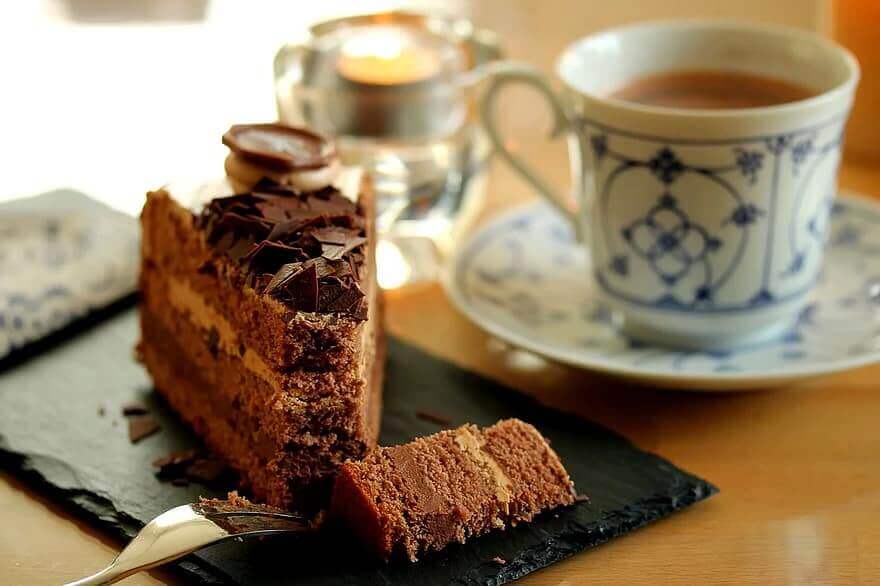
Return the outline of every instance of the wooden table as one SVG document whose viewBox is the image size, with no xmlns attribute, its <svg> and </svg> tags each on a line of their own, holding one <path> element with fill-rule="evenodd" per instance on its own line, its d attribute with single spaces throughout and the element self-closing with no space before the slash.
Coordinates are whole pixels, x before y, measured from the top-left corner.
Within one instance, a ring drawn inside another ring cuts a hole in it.
<svg viewBox="0 0 880 586">
<path fill-rule="evenodd" d="M 554 406 L 576 412 L 624 434 L 641 447 L 658 453 L 720 486 L 721 494 L 680 514 L 529 576 L 523 584 L 640 583 L 866 583 L 880 581 L 880 366 L 865 368 L 772 391 L 738 394 L 697 395 L 632 387 L 608 378 L 546 362 L 494 340 L 457 313 L 437 285 L 389 292 L 388 319 L 391 332 L 440 356 L 521 389 Z M 85 575 L 109 562 L 121 545 L 95 531 L 6 474 L 0 475 L 0 584 L 51 584 Z M 638 15 L 596 7 L 597 3 L 550 1 L 544 3 L 488 1 L 470 3 L 471 13 L 484 24 L 502 30 L 514 56 L 526 57 L 548 68 L 553 54 L 576 34 Z M 561 182 L 565 175 L 564 153 L 558 145 L 546 145 L 540 137 L 547 116 L 537 108 L 528 107 L 529 96 L 514 95 L 506 113 L 528 154 L 541 160 Z M 483 217 L 531 196 L 508 170 L 495 166 Z M 841 173 L 843 186 L 880 195 L 880 169 L 846 166 Z M 801 19 L 797 24 L 810 27 L 812 16 L 793 12 L 795 1 L 775 3 L 743 2 L 741 9 L 761 11 L 768 20 Z M 643 16 L 682 15 L 697 2 L 647 3 Z M 156 572 L 131 578 L 127 584 L 151 584 L 173 581 L 171 574 Z M 574 11 L 575 18 L 565 18 L 564 10 Z"/>
</svg>

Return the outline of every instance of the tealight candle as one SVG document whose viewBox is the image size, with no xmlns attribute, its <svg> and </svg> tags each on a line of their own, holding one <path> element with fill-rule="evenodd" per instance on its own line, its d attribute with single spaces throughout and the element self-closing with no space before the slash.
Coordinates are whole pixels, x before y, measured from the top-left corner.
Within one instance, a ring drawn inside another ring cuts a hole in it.
<svg viewBox="0 0 880 586">
<path fill-rule="evenodd" d="M 448 135 L 462 124 L 464 113 L 464 97 L 457 80 L 464 67 L 464 56 L 460 48 L 448 38 L 428 30 L 411 26 L 380 23 L 372 23 L 342 29 L 326 37 L 319 45 L 328 59 L 324 62 L 330 71 L 322 70 L 320 78 L 336 91 L 326 96 L 324 106 L 336 134 L 384 139 L 421 139 Z"/>
<path fill-rule="evenodd" d="M 435 50 L 427 44 L 427 40 L 401 27 L 378 26 L 363 29 L 346 41 L 341 49 L 337 65 L 339 74 L 350 81 L 368 84 L 387 85 L 407 84 L 426 80 L 438 74 L 441 68 L 441 59 Z"/>
</svg>

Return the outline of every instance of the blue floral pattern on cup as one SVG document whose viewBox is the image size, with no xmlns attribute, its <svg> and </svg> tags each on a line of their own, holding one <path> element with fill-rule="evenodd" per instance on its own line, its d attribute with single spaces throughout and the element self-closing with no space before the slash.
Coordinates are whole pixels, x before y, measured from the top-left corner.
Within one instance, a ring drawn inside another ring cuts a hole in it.
<svg viewBox="0 0 880 586">
<path fill-rule="evenodd" d="M 678 311 L 707 313 L 743 311 L 805 297 L 818 275 L 825 228 L 836 177 L 844 120 L 840 116 L 821 125 L 782 135 L 750 137 L 735 141 L 675 140 L 612 129 L 587 119 L 579 120 L 579 132 L 587 136 L 597 188 L 592 227 L 601 234 L 594 274 L 605 293 L 634 305 Z M 750 291 L 743 291 L 741 273 L 754 270 L 754 256 L 763 256 L 760 277 Z M 645 193 L 645 173 L 654 179 L 657 191 Z M 647 270 L 657 278 L 652 282 L 633 278 Z M 689 159 L 718 161 L 712 165 L 693 165 Z"/>
<path fill-rule="evenodd" d="M 666 283 L 673 284 L 688 273 L 692 268 L 721 246 L 721 240 L 710 235 L 706 229 L 692 221 L 677 205 L 676 199 L 668 194 L 664 194 L 646 216 L 637 220 L 622 230 L 623 237 L 631 246 L 633 251 L 648 262 L 655 273 Z M 615 259 L 627 258 L 619 256 Z"/>
</svg>

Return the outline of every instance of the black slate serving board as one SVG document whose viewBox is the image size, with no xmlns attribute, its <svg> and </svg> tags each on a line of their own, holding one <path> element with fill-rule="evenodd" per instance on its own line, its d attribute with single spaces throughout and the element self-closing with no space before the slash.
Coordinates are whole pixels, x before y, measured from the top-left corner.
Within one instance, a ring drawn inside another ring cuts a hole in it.
<svg viewBox="0 0 880 586">
<path fill-rule="evenodd" d="M 446 415 L 454 425 L 465 422 L 489 424 L 500 418 L 515 416 L 531 422 L 549 438 L 572 475 L 578 490 L 590 499 L 505 532 L 497 532 L 429 556 L 418 563 L 378 564 L 353 548 L 322 537 L 277 537 L 260 541 L 230 542 L 206 549 L 177 564 L 187 577 L 204 583 L 295 584 L 501 584 L 658 519 L 716 493 L 713 485 L 681 470 L 660 457 L 638 450 L 626 439 L 600 426 L 542 407 L 524 395 L 432 357 L 402 342 L 390 341 L 381 443 L 388 445 L 440 430 L 440 426 L 417 416 L 418 411 Z M 137 336 L 136 311 L 121 304 L 87 327 L 80 324 L 35 347 L 0 361 L 0 465 L 14 471 L 112 533 L 129 538 L 149 519 L 169 508 L 212 493 L 203 486 L 176 487 L 155 479 L 150 463 L 159 456 L 196 445 L 196 440 L 152 390 L 145 372 L 133 359 L 132 348 Z M 146 402 L 162 425 L 162 432 L 132 446 L 119 407 L 134 398 Z"/>
</svg>

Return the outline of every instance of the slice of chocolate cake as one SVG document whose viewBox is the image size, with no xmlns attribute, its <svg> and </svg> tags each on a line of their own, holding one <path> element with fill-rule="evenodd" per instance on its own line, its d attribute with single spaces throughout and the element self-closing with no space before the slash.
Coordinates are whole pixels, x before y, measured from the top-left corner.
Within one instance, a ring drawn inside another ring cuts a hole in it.
<svg viewBox="0 0 880 586">
<path fill-rule="evenodd" d="M 238 470 L 255 499 L 282 508 L 321 506 L 328 496 L 332 477 L 343 460 L 362 457 L 374 445 L 378 433 L 383 362 L 381 301 L 375 279 L 373 203 L 368 184 L 353 176 L 357 171 L 341 168 L 328 141 L 310 132 L 277 125 L 234 126 L 223 138 L 231 150 L 226 180 L 185 192 L 171 186 L 148 194 L 142 214 L 141 316 L 142 336 L 138 350 L 158 390 L 214 451 Z M 191 202 L 195 194 L 202 202 L 189 209 L 181 202 Z"/>
<path fill-rule="evenodd" d="M 330 513 L 331 518 L 346 525 L 366 544 L 386 560 L 397 553 L 415 561 L 422 552 L 441 549 L 452 542 L 463 542 L 468 538 L 534 518 L 539 512 L 575 502 L 574 487 L 559 458 L 534 426 L 511 418 L 484 429 L 470 425 L 418 439 L 406 445 L 377 449 L 360 462 L 348 462 L 341 468 L 334 487 Z"/>
</svg>

